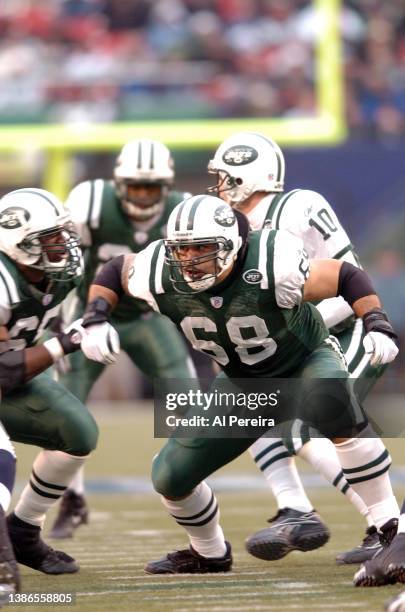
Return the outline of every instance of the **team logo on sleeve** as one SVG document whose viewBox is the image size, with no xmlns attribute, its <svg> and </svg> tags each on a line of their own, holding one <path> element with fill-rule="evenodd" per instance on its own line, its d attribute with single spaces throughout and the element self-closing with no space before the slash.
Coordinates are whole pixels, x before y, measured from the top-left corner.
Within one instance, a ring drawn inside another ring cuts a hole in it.
<svg viewBox="0 0 405 612">
<path fill-rule="evenodd" d="M 15 229 L 23 226 L 29 220 L 30 216 L 29 212 L 25 209 L 20 207 L 12 206 L 4 210 L 0 215 L 0 226 L 5 229 Z"/>
<path fill-rule="evenodd" d="M 244 272 L 242 277 L 244 281 L 248 283 L 249 284 L 256 284 L 260 283 L 263 278 L 262 274 L 259 270 L 255 269 L 251 269 Z"/>
<path fill-rule="evenodd" d="M 229 227 L 235 224 L 236 218 L 233 212 L 229 207 L 230 206 L 222 205 L 215 210 L 214 215 L 214 221 L 223 227 Z"/>
<path fill-rule="evenodd" d="M 255 160 L 258 156 L 258 152 L 253 148 L 249 146 L 245 145 L 235 145 L 226 150 L 222 157 L 223 161 L 227 164 L 231 166 L 239 166 L 248 164 Z"/>
</svg>

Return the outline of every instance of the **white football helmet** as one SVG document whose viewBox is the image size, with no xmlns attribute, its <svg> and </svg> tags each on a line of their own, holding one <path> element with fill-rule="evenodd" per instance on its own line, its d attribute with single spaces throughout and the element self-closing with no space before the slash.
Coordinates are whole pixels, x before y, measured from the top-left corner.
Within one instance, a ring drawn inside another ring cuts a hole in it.
<svg viewBox="0 0 405 612">
<path fill-rule="evenodd" d="M 0 201 L 0 250 L 10 257 L 15 262 L 43 271 L 45 276 L 56 281 L 69 281 L 81 273 L 82 255 L 79 245 L 79 241 L 68 211 L 57 197 L 45 190 L 34 188 L 24 188 L 10 192 L 2 197 Z"/>
<path fill-rule="evenodd" d="M 121 201 L 125 212 L 136 221 L 145 221 L 162 212 L 167 194 L 174 181 L 174 163 L 169 149 L 162 143 L 158 141 L 143 139 L 129 141 L 125 144 L 117 159 L 114 171 L 114 178 L 117 194 Z M 160 191 L 157 197 L 142 199 L 130 197 L 128 193 L 128 185 L 140 185 L 160 185 Z"/>
<path fill-rule="evenodd" d="M 222 200 L 216 197 L 208 195 L 197 195 L 181 201 L 172 212 L 169 218 L 167 228 L 167 237 L 165 241 L 166 253 L 166 260 L 171 270 L 171 280 L 175 289 L 181 293 L 199 292 L 207 290 L 214 285 L 219 275 L 232 266 L 242 245 L 242 239 L 239 233 L 238 221 L 231 207 Z M 214 249 L 207 253 L 187 259 L 179 259 L 179 250 L 189 246 L 202 247 L 214 244 Z M 213 272 L 204 274 L 201 278 L 198 265 L 214 260 L 215 264 Z"/>
<path fill-rule="evenodd" d="M 220 145 L 208 165 L 208 173 L 217 174 L 217 184 L 207 191 L 219 195 L 231 205 L 237 207 L 255 192 L 261 191 L 270 193 L 277 192 L 283 192 L 284 188 L 285 163 L 282 152 L 277 144 L 269 138 L 261 134 L 252 132 L 241 132 L 231 136 Z"/>
</svg>

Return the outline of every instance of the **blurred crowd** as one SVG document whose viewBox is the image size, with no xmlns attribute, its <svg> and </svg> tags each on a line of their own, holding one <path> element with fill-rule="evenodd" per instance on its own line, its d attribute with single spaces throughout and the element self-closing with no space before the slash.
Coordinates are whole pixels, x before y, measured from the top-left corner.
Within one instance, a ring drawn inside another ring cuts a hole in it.
<svg viewBox="0 0 405 612">
<path fill-rule="evenodd" d="M 0 6 L 0 122 L 73 121 L 109 121 L 131 119 L 264 116 L 269 117 L 309 116 L 316 112 L 314 80 L 314 44 L 320 27 L 312 2 L 305 0 L 2 0 Z M 344 44 L 343 58 L 347 91 L 346 109 L 352 135 L 399 139 L 405 135 L 405 18 L 403 0 L 346 0 L 342 3 L 340 27 Z"/>
</svg>

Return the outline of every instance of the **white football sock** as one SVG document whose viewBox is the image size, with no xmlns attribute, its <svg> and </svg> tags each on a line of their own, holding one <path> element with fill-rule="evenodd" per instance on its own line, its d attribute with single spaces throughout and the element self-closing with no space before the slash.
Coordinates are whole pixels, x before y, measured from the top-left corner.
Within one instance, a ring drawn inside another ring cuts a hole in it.
<svg viewBox="0 0 405 612">
<path fill-rule="evenodd" d="M 264 437 L 257 440 L 249 449 L 250 454 L 264 475 L 276 500 L 279 509 L 287 507 L 301 511 L 308 512 L 313 510 L 313 506 L 306 494 L 300 479 L 294 460 L 290 455 L 280 438 L 268 438 Z"/>
<path fill-rule="evenodd" d="M 381 439 L 374 437 L 367 438 L 353 438 L 335 446 L 344 474 L 349 484 L 361 498 L 367 507 L 375 525 L 378 529 L 390 519 L 399 516 L 399 508 L 393 492 L 388 472 L 391 462 L 391 458 Z"/>
<path fill-rule="evenodd" d="M 181 500 L 170 500 L 162 496 L 161 497 L 162 502 L 177 523 L 183 527 L 187 531 L 192 547 L 201 555 L 205 557 L 218 558 L 223 557 L 226 552 L 226 548 L 223 531 L 219 524 L 219 510 L 217 501 L 212 491 L 204 480 L 197 486 L 189 496 Z"/>
<path fill-rule="evenodd" d="M 69 485 L 68 489 L 73 491 L 78 495 L 84 495 L 85 491 L 84 484 L 84 468 L 83 466 L 79 468 L 79 469 L 71 481 Z"/>
<path fill-rule="evenodd" d="M 301 447 L 297 454 L 301 458 L 307 462 L 330 483 L 348 498 L 348 499 L 365 518 L 369 527 L 374 523 L 367 507 L 359 496 L 350 486 L 345 478 L 335 450 L 335 446 L 329 439 L 322 437 L 313 437 Z"/>
<path fill-rule="evenodd" d="M 18 518 L 30 524 L 42 527 L 46 517 L 46 513 L 51 506 L 53 506 L 64 492 L 78 468 L 82 466 L 86 458 L 85 456 L 74 456 L 61 451 L 56 451 L 42 450 L 36 458 L 34 462 L 30 480 L 24 489 L 16 506 L 14 512 Z"/>
</svg>

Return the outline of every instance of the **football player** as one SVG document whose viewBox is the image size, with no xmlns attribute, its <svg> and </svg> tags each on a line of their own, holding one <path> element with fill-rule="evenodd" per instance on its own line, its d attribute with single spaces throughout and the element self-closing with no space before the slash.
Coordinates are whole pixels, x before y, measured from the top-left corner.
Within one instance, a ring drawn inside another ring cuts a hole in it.
<svg viewBox="0 0 405 612">
<path fill-rule="evenodd" d="M 19 590 L 20 586 L 20 580 L 18 568 L 9 536 L 5 514 L 9 507 L 15 479 L 16 465 L 15 449 L 3 427 L 0 423 L 0 605 L 8 602 L 8 595 Z M 20 351 L 7 351 L 0 354 L 0 389 L 2 393 L 6 394 L 29 380 L 52 365 L 54 361 L 52 354 L 43 344 Z M 73 342 L 68 333 L 60 336 L 58 340 L 67 348 L 69 344 Z M 72 344 L 72 349 L 76 349 L 77 345 Z"/>
<path fill-rule="evenodd" d="M 174 174 L 174 163 L 169 149 L 161 142 L 143 139 L 129 141 L 121 151 L 116 162 L 113 180 L 98 179 L 81 183 L 74 188 L 67 199 L 67 204 L 80 237 L 85 259 L 84 281 L 79 288 L 78 302 L 73 318 L 80 317 L 84 309 L 88 288 L 98 268 L 113 256 L 139 252 L 151 242 L 165 236 L 167 221 L 172 210 L 188 194 L 173 190 Z M 123 299 L 113 316 L 115 327 L 119 334 L 121 346 L 136 366 L 150 379 L 166 379 L 189 378 L 195 374 L 183 340 L 171 321 L 152 311 L 143 303 L 127 297 Z M 58 515 L 50 533 L 51 537 L 58 538 L 72 537 L 75 528 L 88 521 L 88 510 L 84 495 L 84 480 L 82 469 L 64 494 Z M 103 371 L 104 365 L 86 360 L 82 353 L 75 353 L 70 359 L 70 371 L 59 380 L 84 403 L 92 387 Z"/>
<path fill-rule="evenodd" d="M 184 201 L 175 208 L 168 221 L 168 238 L 153 243 L 136 255 L 116 258 L 105 265 L 95 279 L 89 293 L 89 303 L 83 321 L 82 351 L 90 359 L 100 360 L 100 345 L 106 346 L 105 338 L 111 332 L 108 317 L 109 309 L 116 304 L 123 290 L 171 318 L 187 337 L 195 349 L 206 353 L 220 365 L 222 378 L 252 378 L 291 377 L 304 381 L 309 392 L 330 398 L 328 389 L 331 384 L 334 392 L 345 388 L 341 405 L 353 408 L 347 389 L 347 370 L 338 343 L 331 338 L 317 310 L 309 301 L 342 295 L 363 321 L 366 332 L 365 341 L 374 363 L 383 364 L 394 360 L 398 350 L 393 340 L 396 336 L 367 275 L 353 264 L 336 260 L 312 260 L 310 264 L 301 239 L 287 232 L 266 229 L 250 233 L 246 217 L 215 196 L 195 196 Z M 184 440 L 173 436 L 154 459 L 152 475 L 153 483 L 169 513 L 185 528 L 190 538 L 191 547 L 148 564 L 145 570 L 150 573 L 191 573 L 229 571 L 232 563 L 230 547 L 225 541 L 219 522 L 218 506 L 213 493 L 204 479 L 247 449 L 252 440 L 240 438 L 216 439 L 197 438 Z M 389 456 L 381 440 L 369 438 L 373 434 L 364 419 L 356 428 L 357 435 L 341 444 L 343 429 L 337 431 L 336 425 L 311 414 L 310 418 L 317 423 L 322 433 L 334 439 L 342 469 L 354 475 L 363 474 L 363 466 L 369 464 L 368 474 L 374 486 L 365 486 L 362 478 L 353 478 L 353 488 L 363 499 L 378 529 L 385 535 L 394 528 L 399 511 L 388 476 Z M 351 416 L 344 431 L 353 432 L 353 421 Z M 325 416 L 332 407 L 328 404 Z"/>
<path fill-rule="evenodd" d="M 282 151 L 274 141 L 260 133 L 240 132 L 226 139 L 218 148 L 208 166 L 208 172 L 217 175 L 217 184 L 210 189 L 233 207 L 246 215 L 253 230 L 268 227 L 287 230 L 303 240 L 305 250 L 311 259 L 332 258 L 360 266 L 351 242 L 328 201 L 317 192 L 301 189 L 284 192 L 285 163 Z M 320 436 L 310 437 L 307 425 L 297 419 L 284 438 L 262 437 L 250 449 L 250 453 L 268 482 L 278 504 L 278 514 L 270 521 L 271 527 L 256 534 L 246 544 L 252 554 L 264 559 L 280 559 L 292 550 L 311 550 L 325 544 L 329 537 L 329 531 L 315 511 L 302 485 L 292 456 L 297 455 L 309 463 L 344 494 L 365 518 L 368 524 L 365 537 L 361 545 L 337 556 L 337 563 L 358 563 L 373 557 L 381 547 L 377 531 L 366 506 L 349 484 L 356 475 L 344 475 L 337 458 L 335 448 L 331 441 Z M 330 331 L 338 338 L 344 352 L 351 378 L 357 379 L 358 393 L 362 400 L 385 368 L 380 365 L 372 365 L 362 341 L 366 334 L 361 318 L 354 319 L 352 308 L 339 296 L 320 302 L 317 307 Z M 368 486 L 374 486 L 371 478 Z"/>
<path fill-rule="evenodd" d="M 67 210 L 54 195 L 42 189 L 26 188 L 9 192 L 0 201 L 0 343 L 2 364 L 8 363 L 8 380 L 11 390 L 7 389 L 0 406 L 0 419 L 11 439 L 23 443 L 39 446 L 43 449 L 35 459 L 31 476 L 14 510 L 7 518 L 9 533 L 18 562 L 48 574 L 72 573 L 80 569 L 75 560 L 63 552 L 54 550 L 41 539 L 41 531 L 47 511 L 61 496 L 74 475 L 97 444 L 98 430 L 93 417 L 81 402 L 61 385 L 53 381 L 43 369 L 77 348 L 68 333 L 49 339 L 41 346 L 33 347 L 44 331 L 58 314 L 62 302 L 78 281 L 81 273 L 82 259 L 79 243 Z"/>
</svg>

